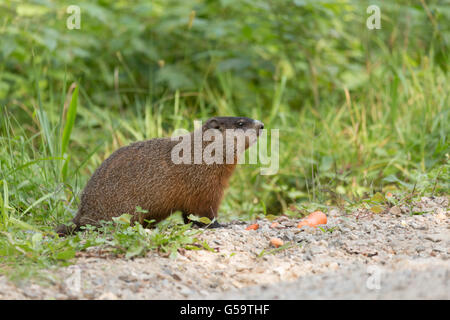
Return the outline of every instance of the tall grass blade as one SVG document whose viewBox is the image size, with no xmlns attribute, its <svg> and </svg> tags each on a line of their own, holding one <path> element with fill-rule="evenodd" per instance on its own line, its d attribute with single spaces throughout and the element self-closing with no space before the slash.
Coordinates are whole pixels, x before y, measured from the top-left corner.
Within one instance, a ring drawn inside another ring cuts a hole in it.
<svg viewBox="0 0 450 320">
<path fill-rule="evenodd" d="M 63 181 L 65 181 L 67 177 L 68 163 L 71 158 L 65 156 L 69 142 L 72 131 L 75 121 L 77 111 L 78 91 L 78 86 L 76 86 L 73 92 L 70 104 L 68 109 L 67 114 L 66 120 L 63 132 L 61 146 L 61 154 L 64 158 L 64 163 L 62 169 L 62 173 Z"/>
<path fill-rule="evenodd" d="M 8 225 L 9 219 L 8 213 L 9 203 L 9 194 L 8 185 L 5 179 L 0 182 L 3 184 L 3 198 L 0 192 L 0 208 L 2 219 L 2 229 L 6 229 Z"/>
</svg>

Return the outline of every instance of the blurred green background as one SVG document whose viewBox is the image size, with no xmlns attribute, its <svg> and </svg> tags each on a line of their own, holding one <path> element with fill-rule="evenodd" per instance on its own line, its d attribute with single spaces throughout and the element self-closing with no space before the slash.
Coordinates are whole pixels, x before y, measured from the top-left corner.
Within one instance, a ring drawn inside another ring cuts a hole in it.
<svg viewBox="0 0 450 320">
<path fill-rule="evenodd" d="M 242 165 L 236 172 L 221 208 L 224 217 L 251 218 L 260 213 L 273 214 L 289 213 L 292 209 L 351 204 L 378 191 L 435 193 L 448 192 L 449 113 L 448 53 L 450 10 L 449 1 L 325 1 L 293 0 L 149 1 L 137 0 L 17 1 L 1 0 L 0 5 L 0 169 L 3 215 L 46 228 L 69 220 L 76 211 L 80 192 L 90 175 L 112 151 L 133 141 L 168 135 L 176 128 L 192 129 L 194 120 L 219 115 L 247 116 L 263 121 L 268 129 L 280 129 L 280 170 L 275 176 L 260 176 L 258 165 Z M 370 30 L 366 27 L 367 7 L 374 4 L 381 8 L 381 30 Z M 68 5 L 78 5 L 81 9 L 81 29 L 69 30 L 66 25 Z M 77 105 L 69 103 L 76 95 Z M 74 82 L 79 90 L 73 95 Z"/>
</svg>

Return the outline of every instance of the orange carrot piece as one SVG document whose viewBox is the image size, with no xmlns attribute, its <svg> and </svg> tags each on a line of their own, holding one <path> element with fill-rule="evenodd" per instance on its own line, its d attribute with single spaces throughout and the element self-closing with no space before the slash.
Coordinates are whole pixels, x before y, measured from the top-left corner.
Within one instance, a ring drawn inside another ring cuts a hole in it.
<svg viewBox="0 0 450 320">
<path fill-rule="evenodd" d="M 259 224 L 255 223 L 257 224 L 253 224 L 247 227 L 246 230 L 257 230 L 259 228 Z"/>
<path fill-rule="evenodd" d="M 271 228 L 277 228 L 280 224 L 277 222 L 273 222 L 270 227 Z"/>
<path fill-rule="evenodd" d="M 304 226 L 316 227 L 317 225 L 326 224 L 327 222 L 327 217 L 323 212 L 319 211 L 315 211 L 309 215 L 303 220 L 299 222 L 297 228 L 301 228 Z"/>
<path fill-rule="evenodd" d="M 283 245 L 284 243 L 281 239 L 277 238 L 271 238 L 270 241 L 271 245 L 277 248 Z"/>
</svg>

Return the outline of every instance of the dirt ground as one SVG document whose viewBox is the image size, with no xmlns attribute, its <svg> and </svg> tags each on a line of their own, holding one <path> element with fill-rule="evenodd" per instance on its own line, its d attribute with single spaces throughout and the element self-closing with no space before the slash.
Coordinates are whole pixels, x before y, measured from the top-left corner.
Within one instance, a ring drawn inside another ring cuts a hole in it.
<svg viewBox="0 0 450 320">
<path fill-rule="evenodd" d="M 449 271 L 450 235 L 449 196 L 441 197 L 423 198 L 412 206 L 395 207 L 386 212 L 374 214 L 360 209 L 348 215 L 335 208 L 327 212 L 328 222 L 325 228 L 296 228 L 298 221 L 283 217 L 274 220 L 280 224 L 273 229 L 271 220 L 258 220 L 259 230 L 244 230 L 250 223 L 235 221 L 224 224 L 223 228 L 207 230 L 201 235 L 215 251 L 200 250 L 196 251 L 182 250 L 176 259 L 164 257 L 154 252 L 148 253 L 146 257 L 129 260 L 99 256 L 94 248 L 82 254 L 74 265 L 49 272 L 55 280 L 48 285 L 25 282 L 14 284 L 0 276 L 0 299 L 393 299 L 450 299 Z M 275 250 L 269 240 L 275 237 L 281 239 L 287 246 Z M 422 212 L 413 216 L 411 212 Z"/>
</svg>

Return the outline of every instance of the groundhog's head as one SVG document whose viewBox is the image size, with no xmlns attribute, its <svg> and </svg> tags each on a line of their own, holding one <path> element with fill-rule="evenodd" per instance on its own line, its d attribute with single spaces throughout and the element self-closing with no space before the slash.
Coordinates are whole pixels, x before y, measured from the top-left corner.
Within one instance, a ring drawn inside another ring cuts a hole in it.
<svg viewBox="0 0 450 320">
<path fill-rule="evenodd" d="M 221 136 L 220 140 L 223 145 L 223 155 L 227 157 L 227 159 L 233 159 L 234 163 L 237 159 L 238 155 L 255 143 L 263 128 L 264 128 L 264 124 L 260 121 L 244 117 L 215 117 L 207 120 L 203 127 L 204 135 L 204 139 L 207 141 L 216 141 L 216 135 L 219 131 Z"/>
<path fill-rule="evenodd" d="M 250 130 L 254 130 L 259 136 L 259 130 L 264 129 L 264 124 L 257 120 L 252 119 L 245 117 L 215 117 L 208 119 L 204 126 L 205 129 L 217 129 L 221 131 L 228 129 L 240 129 L 244 131 Z"/>
</svg>

